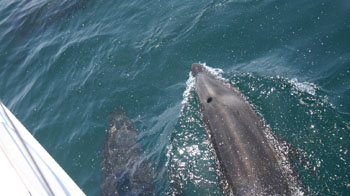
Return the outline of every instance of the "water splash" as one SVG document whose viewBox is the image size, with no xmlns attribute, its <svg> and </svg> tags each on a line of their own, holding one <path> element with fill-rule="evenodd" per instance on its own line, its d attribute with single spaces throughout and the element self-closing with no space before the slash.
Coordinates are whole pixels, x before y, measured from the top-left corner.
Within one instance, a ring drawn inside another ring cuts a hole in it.
<svg viewBox="0 0 350 196">
<path fill-rule="evenodd" d="M 196 195 L 204 194 L 208 192 L 212 193 L 214 195 L 221 195 L 220 182 L 216 165 L 216 158 L 205 130 L 201 123 L 201 115 L 194 98 L 192 91 L 190 91 L 188 102 L 184 105 L 183 110 L 180 115 L 179 120 L 171 136 L 171 143 L 167 148 L 167 161 L 166 165 L 168 168 L 169 182 L 170 186 L 165 195 L 178 195 L 182 194 L 191 195 L 195 194 Z"/>
<path fill-rule="evenodd" d="M 315 96 L 316 94 L 316 90 L 318 89 L 316 85 L 312 83 L 306 82 L 298 82 L 298 79 L 296 78 L 292 78 L 290 81 L 289 79 L 289 83 L 292 84 L 295 89 L 299 91 L 305 92 L 311 95 Z"/>
<path fill-rule="evenodd" d="M 206 63 L 199 63 L 204 66 L 207 71 L 217 79 L 223 81 L 226 85 L 229 81 L 229 80 L 223 77 L 223 75 L 224 71 L 222 69 L 218 68 L 214 68 L 206 65 Z"/>
<path fill-rule="evenodd" d="M 191 97 L 191 92 L 194 87 L 195 83 L 195 78 L 193 77 L 191 71 L 189 74 L 189 77 L 187 81 L 186 82 L 186 88 L 183 94 L 183 99 L 181 103 L 182 105 L 181 111 L 179 115 L 181 115 L 185 106 L 188 102 L 189 99 L 193 97 Z"/>
</svg>

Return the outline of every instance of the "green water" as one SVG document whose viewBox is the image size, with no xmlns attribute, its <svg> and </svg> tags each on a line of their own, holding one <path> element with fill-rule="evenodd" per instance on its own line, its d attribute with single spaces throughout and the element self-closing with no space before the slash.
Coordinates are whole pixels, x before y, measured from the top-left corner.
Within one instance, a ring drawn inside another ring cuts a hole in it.
<svg viewBox="0 0 350 196">
<path fill-rule="evenodd" d="M 128 116 L 135 121 L 140 133 L 140 139 L 146 154 L 158 170 L 154 183 L 158 194 L 220 195 L 223 184 L 209 140 L 203 127 L 194 93 L 186 82 L 189 77 L 190 65 L 195 62 L 206 62 L 207 66 L 224 69 L 223 77 L 239 88 L 277 136 L 289 143 L 296 153 L 293 163 L 297 168 L 306 190 L 312 195 L 350 195 L 350 152 L 350 101 L 350 4 L 347 0 L 293 1 L 266 0 L 188 1 L 88 1 L 84 0 L 66 1 L 14 1 L 2 0 L 0 6 L 0 97 L 6 106 L 12 111 L 83 190 L 88 195 L 100 195 L 99 185 L 103 179 L 101 167 L 101 151 L 103 146 L 108 115 L 118 107 L 123 107 Z M 183 96 L 186 87 L 190 92 Z"/>
</svg>

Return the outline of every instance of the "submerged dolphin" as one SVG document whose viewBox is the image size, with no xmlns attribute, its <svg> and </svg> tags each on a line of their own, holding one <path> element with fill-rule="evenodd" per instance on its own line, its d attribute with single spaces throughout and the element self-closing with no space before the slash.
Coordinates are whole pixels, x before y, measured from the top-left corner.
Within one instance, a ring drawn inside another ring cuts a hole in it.
<svg viewBox="0 0 350 196">
<path fill-rule="evenodd" d="M 109 126 L 107 131 L 107 135 L 105 143 L 105 147 L 102 153 L 102 162 L 105 178 L 101 186 L 101 195 L 107 196 L 128 195 L 155 195 L 154 191 L 152 169 L 146 161 L 141 160 L 142 147 L 138 140 L 138 135 L 136 127 L 130 119 L 125 114 L 120 108 L 117 112 L 111 114 L 109 118 Z"/>
<path fill-rule="evenodd" d="M 192 64 L 192 74 L 195 78 L 195 89 L 202 113 L 203 119 L 208 128 L 221 167 L 232 190 L 235 195 L 288 195 L 292 194 L 286 178 L 284 176 L 274 151 L 270 146 L 262 130 L 266 128 L 257 116 L 250 105 L 245 100 L 239 91 L 227 85 L 215 78 L 200 64 Z"/>
</svg>

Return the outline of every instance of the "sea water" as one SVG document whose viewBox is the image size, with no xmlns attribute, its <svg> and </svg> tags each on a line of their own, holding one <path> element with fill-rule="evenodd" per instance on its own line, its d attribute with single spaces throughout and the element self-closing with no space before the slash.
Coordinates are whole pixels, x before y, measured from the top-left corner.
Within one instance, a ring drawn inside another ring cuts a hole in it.
<svg viewBox="0 0 350 196">
<path fill-rule="evenodd" d="M 99 195 L 103 174 L 101 167 L 101 151 L 104 145 L 108 115 L 118 108 L 123 108 L 127 115 L 135 122 L 144 151 L 143 158 L 151 162 L 156 172 L 154 182 L 157 193 L 161 195 L 221 195 L 227 192 L 227 188 L 203 123 L 193 89 L 193 80 L 190 76 L 191 63 L 201 62 L 212 68 L 232 85 L 238 88 L 280 141 L 286 142 L 290 146 L 292 164 L 298 171 L 306 191 L 312 195 L 350 195 L 350 41 L 350 2 L 346 0 L 291 1 L 259 0 L 137 1 L 133 0 L 123 1 L 102 0 L 98 1 L 77 0 L 69 1 L 47 0 L 22 1 L 16 0 L 1 0 L 0 5 L 0 98 L 75 181 L 87 195 Z"/>
</svg>

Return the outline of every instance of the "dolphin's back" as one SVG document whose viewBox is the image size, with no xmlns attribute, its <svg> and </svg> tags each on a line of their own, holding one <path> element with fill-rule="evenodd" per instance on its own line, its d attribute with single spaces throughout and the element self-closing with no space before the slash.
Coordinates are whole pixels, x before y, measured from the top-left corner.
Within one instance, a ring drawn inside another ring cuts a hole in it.
<svg viewBox="0 0 350 196">
<path fill-rule="evenodd" d="M 243 98 L 238 91 L 225 85 L 206 72 L 197 73 L 196 80 L 196 88 L 197 96 L 203 112 L 203 118 L 209 129 L 212 141 L 222 168 L 233 190 L 236 195 L 272 195 L 276 194 L 283 195 L 289 195 L 288 185 L 281 170 L 274 152 L 268 143 L 264 135 L 264 126 L 251 107 Z"/>
<path fill-rule="evenodd" d="M 137 130 L 133 122 L 124 113 L 120 108 L 120 110 L 110 115 L 109 120 L 109 126 L 105 143 L 105 147 L 102 153 L 102 164 L 105 178 L 101 186 L 101 195 L 109 196 L 124 195 L 155 195 L 154 191 L 152 170 L 146 161 L 142 161 L 140 157 L 142 152 L 142 147 L 138 140 L 138 135 Z"/>
</svg>

